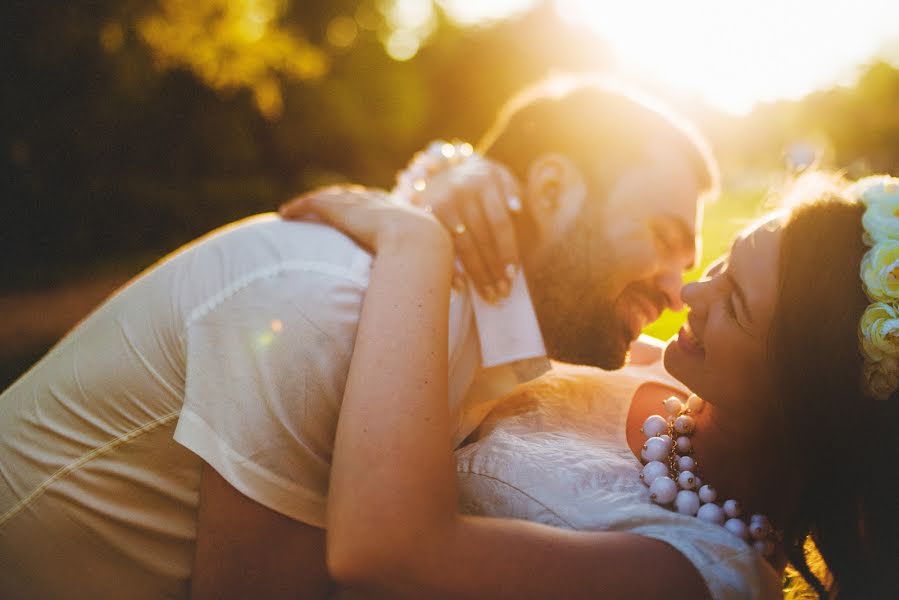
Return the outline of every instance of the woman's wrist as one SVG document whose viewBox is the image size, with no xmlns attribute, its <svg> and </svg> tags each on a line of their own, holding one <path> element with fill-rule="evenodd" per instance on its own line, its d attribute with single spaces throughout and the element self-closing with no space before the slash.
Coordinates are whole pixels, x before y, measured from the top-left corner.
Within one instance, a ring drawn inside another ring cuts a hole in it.
<svg viewBox="0 0 899 600">
<path fill-rule="evenodd" d="M 379 236 L 376 250 L 378 254 L 387 253 L 424 253 L 436 257 L 445 257 L 450 263 L 454 252 L 452 240 L 450 235 L 444 227 L 435 221 L 431 225 L 424 221 L 412 227 L 402 224 L 391 227 L 386 227 Z"/>
</svg>

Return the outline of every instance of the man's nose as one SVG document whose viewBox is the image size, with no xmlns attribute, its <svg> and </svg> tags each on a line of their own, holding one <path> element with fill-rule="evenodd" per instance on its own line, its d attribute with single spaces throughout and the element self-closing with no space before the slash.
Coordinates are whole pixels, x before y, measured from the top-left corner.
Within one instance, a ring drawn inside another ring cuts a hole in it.
<svg viewBox="0 0 899 600">
<path fill-rule="evenodd" d="M 683 272 L 679 269 L 669 269 L 662 273 L 657 279 L 657 285 L 660 290 L 666 297 L 669 308 L 674 311 L 681 311 L 684 307 L 684 302 L 682 298 L 683 278 Z"/>
</svg>

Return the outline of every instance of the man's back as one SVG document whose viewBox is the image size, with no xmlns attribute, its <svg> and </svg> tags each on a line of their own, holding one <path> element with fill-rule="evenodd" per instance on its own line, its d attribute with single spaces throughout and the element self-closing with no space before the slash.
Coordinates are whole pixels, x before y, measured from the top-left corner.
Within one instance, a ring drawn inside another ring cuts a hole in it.
<svg viewBox="0 0 899 600">
<path fill-rule="evenodd" d="M 371 258 L 343 235 L 322 225 L 285 222 L 263 215 L 220 230 L 177 252 L 127 285 L 71 332 L 50 353 L 0 397 L 0 597 L 122 597 L 185 596 L 195 541 L 197 494 L 202 458 L 250 498 L 296 520 L 322 527 L 331 447 L 362 298 L 368 281 Z"/>
</svg>

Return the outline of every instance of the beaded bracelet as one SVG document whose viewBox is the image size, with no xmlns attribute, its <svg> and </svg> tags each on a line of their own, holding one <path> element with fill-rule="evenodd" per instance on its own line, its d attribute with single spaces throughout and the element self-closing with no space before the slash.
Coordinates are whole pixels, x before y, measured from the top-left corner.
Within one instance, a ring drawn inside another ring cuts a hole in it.
<svg viewBox="0 0 899 600">
<path fill-rule="evenodd" d="M 397 174 L 396 185 L 393 192 L 395 196 L 401 200 L 418 206 L 422 204 L 421 194 L 427 187 L 429 178 L 451 166 L 458 164 L 469 158 L 478 156 L 474 151 L 471 144 L 457 140 L 450 142 L 437 140 L 430 143 L 425 150 L 417 152 L 412 158 L 406 168 Z"/>
</svg>

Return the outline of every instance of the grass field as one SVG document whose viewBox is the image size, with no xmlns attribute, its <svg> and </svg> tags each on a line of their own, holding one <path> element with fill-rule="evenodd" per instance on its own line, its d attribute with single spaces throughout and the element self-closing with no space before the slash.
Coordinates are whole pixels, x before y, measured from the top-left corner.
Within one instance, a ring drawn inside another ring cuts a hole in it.
<svg viewBox="0 0 899 600">
<path fill-rule="evenodd" d="M 694 281 L 698 279 L 709 264 L 729 249 L 735 235 L 761 214 L 766 192 L 765 187 L 746 191 L 725 191 L 714 204 L 706 205 L 702 230 L 702 253 L 698 266 L 685 276 L 685 281 Z M 676 334 L 686 317 L 686 310 L 677 312 L 665 311 L 658 321 L 644 328 L 644 333 L 665 340 Z"/>
</svg>

